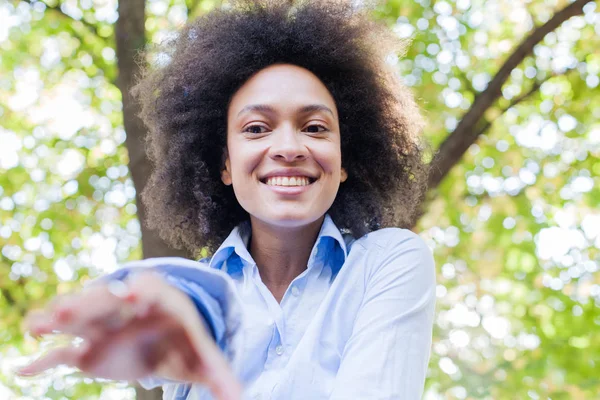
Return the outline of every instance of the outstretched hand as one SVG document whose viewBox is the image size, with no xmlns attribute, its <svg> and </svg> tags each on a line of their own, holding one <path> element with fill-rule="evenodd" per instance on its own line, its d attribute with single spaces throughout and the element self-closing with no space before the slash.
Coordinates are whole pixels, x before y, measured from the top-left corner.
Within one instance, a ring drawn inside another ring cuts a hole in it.
<svg viewBox="0 0 600 400">
<path fill-rule="evenodd" d="M 201 383 L 209 387 L 215 397 L 220 400 L 237 400 L 241 398 L 241 386 L 205 326 L 195 306 L 188 296 L 166 282 L 155 273 L 145 272 L 136 275 L 127 282 L 127 291 L 120 294 L 110 288 L 109 284 L 97 284 L 71 295 L 58 297 L 44 309 L 28 313 L 24 327 L 37 337 L 47 334 L 61 333 L 83 338 L 83 343 L 54 349 L 17 372 L 22 376 L 34 375 L 61 364 L 76 367 L 88 376 L 119 380 L 135 380 L 152 375 L 190 383 Z"/>
</svg>

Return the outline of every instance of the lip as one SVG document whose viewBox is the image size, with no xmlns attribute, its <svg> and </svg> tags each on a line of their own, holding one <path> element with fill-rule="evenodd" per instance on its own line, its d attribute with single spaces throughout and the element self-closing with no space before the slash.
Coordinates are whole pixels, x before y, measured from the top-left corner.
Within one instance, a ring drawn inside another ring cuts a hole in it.
<svg viewBox="0 0 600 400">
<path fill-rule="evenodd" d="M 264 175 L 259 178 L 260 181 L 266 184 L 267 179 L 271 177 L 286 176 L 290 177 L 293 176 L 301 176 L 308 177 L 311 183 L 317 180 L 318 178 L 316 175 L 306 171 L 299 168 L 284 168 L 280 169 L 276 169 Z"/>
<path fill-rule="evenodd" d="M 267 185 L 266 183 L 260 182 L 261 184 L 265 186 L 269 189 L 278 194 L 285 195 L 289 195 L 293 196 L 301 194 L 309 190 L 309 188 L 314 184 L 314 180 L 313 182 L 307 185 L 303 186 L 279 186 Z"/>
</svg>

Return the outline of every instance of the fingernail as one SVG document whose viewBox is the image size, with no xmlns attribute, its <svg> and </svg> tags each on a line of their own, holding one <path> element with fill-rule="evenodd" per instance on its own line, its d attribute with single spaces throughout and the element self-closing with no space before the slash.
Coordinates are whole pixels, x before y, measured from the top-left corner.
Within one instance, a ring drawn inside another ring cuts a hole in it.
<svg viewBox="0 0 600 400">
<path fill-rule="evenodd" d="M 72 315 L 72 309 L 63 306 L 59 308 L 55 311 L 54 315 L 56 319 L 57 320 L 61 322 L 67 322 L 70 318 Z"/>
<path fill-rule="evenodd" d="M 28 333 L 35 339 L 40 339 L 42 335 L 42 333 L 37 329 L 33 329 Z"/>
<path fill-rule="evenodd" d="M 50 328 L 51 325 L 47 324 L 38 324 L 40 325 L 31 328 L 30 332 L 33 337 L 37 339 L 38 339 L 44 334 L 48 333 L 52 331 Z"/>
<path fill-rule="evenodd" d="M 130 291 L 124 298 L 127 302 L 134 302 L 138 300 L 137 294 L 134 292 Z"/>
</svg>

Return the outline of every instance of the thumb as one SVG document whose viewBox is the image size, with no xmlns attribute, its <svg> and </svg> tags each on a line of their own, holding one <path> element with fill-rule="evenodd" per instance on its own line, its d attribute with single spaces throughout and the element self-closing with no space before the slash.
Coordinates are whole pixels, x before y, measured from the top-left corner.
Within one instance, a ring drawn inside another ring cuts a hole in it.
<svg viewBox="0 0 600 400">
<path fill-rule="evenodd" d="M 90 349 L 86 341 L 80 346 L 73 345 L 57 348 L 50 351 L 46 354 L 40 357 L 28 365 L 17 370 L 16 374 L 23 377 L 37 375 L 49 369 L 63 364 L 77 367 L 80 361 Z"/>
<path fill-rule="evenodd" d="M 202 379 L 212 392 L 216 399 L 221 400 L 240 400 L 242 397 L 243 388 L 220 351 L 215 347 L 205 350 L 205 358 L 206 362 L 203 367 L 201 365 L 202 373 Z"/>
<path fill-rule="evenodd" d="M 207 385 L 217 400 L 241 400 L 243 390 L 241 384 L 230 374 L 226 374 L 226 375 L 207 377 Z"/>
</svg>

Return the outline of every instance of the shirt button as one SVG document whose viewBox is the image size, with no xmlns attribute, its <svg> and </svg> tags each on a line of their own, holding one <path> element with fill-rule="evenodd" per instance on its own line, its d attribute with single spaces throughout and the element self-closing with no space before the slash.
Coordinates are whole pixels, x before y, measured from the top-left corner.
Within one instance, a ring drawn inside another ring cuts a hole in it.
<svg viewBox="0 0 600 400">
<path fill-rule="evenodd" d="M 275 350 L 276 354 L 280 356 L 284 353 L 284 349 L 283 346 L 279 345 L 280 346 L 277 346 Z"/>
<path fill-rule="evenodd" d="M 300 294 L 300 290 L 295 286 L 291 289 L 292 295 L 297 296 Z"/>
</svg>

